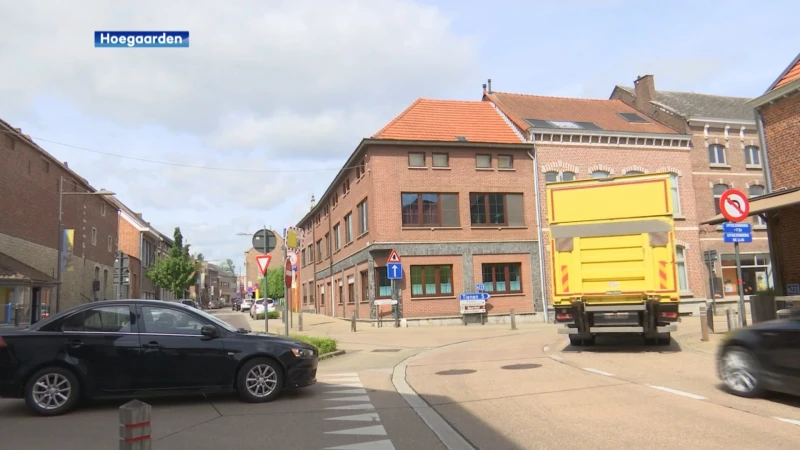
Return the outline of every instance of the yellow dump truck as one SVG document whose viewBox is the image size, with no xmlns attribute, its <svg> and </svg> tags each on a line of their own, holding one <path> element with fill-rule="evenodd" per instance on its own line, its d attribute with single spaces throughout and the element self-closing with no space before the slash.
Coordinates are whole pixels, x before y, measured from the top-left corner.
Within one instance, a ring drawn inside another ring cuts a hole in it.
<svg viewBox="0 0 800 450">
<path fill-rule="evenodd" d="M 556 322 L 566 325 L 558 333 L 568 335 L 572 345 L 593 345 L 597 335 L 607 333 L 636 333 L 642 335 L 647 345 L 670 345 L 670 332 L 677 330 L 679 302 L 671 181 L 669 174 L 651 174 L 547 184 L 547 197 L 550 243 L 550 282 Z"/>
</svg>

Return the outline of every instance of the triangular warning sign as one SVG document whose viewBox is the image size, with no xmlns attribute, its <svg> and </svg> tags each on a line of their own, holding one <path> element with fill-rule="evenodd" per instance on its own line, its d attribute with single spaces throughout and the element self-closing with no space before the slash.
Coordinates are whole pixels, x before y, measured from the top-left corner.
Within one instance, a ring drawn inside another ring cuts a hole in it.
<svg viewBox="0 0 800 450">
<path fill-rule="evenodd" d="M 260 271 L 262 275 L 265 275 L 269 265 L 271 261 L 271 255 L 259 255 L 257 256 L 256 257 L 256 262 Z"/>
<path fill-rule="evenodd" d="M 388 262 L 393 263 L 397 263 L 401 262 L 400 258 L 394 249 L 393 249 L 390 254 L 388 260 Z"/>
</svg>

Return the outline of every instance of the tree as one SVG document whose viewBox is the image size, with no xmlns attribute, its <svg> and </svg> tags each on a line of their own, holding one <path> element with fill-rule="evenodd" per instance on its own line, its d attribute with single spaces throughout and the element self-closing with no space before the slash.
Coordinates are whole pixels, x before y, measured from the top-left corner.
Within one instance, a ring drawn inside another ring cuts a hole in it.
<svg viewBox="0 0 800 450">
<path fill-rule="evenodd" d="M 200 262 L 204 262 L 204 255 L 201 253 L 196 253 L 193 258 L 197 261 Z"/>
<path fill-rule="evenodd" d="M 261 280 L 260 287 L 262 293 L 266 293 L 265 297 L 276 299 L 283 298 L 285 293 L 284 274 L 282 269 L 278 268 L 268 270 L 266 277 Z M 266 283 L 266 289 L 265 286 L 265 281 Z"/>
<path fill-rule="evenodd" d="M 158 286 L 162 288 L 170 290 L 178 298 L 183 298 L 186 291 L 189 287 L 196 284 L 200 269 L 200 264 L 194 261 L 188 253 L 188 245 L 184 246 L 183 241 L 183 237 L 178 226 L 174 232 L 174 240 L 175 244 L 166 257 L 160 259 L 146 272 L 146 276 Z"/>
<path fill-rule="evenodd" d="M 226 259 L 220 266 L 222 269 L 230 273 L 235 274 L 235 265 L 232 259 Z"/>
</svg>

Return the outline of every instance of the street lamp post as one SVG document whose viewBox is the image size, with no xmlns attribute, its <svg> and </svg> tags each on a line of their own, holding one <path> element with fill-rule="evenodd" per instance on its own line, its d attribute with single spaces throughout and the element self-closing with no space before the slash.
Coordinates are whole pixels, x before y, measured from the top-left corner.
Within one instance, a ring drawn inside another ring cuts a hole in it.
<svg viewBox="0 0 800 450">
<path fill-rule="evenodd" d="M 56 287 L 56 313 L 60 312 L 60 299 L 62 275 L 62 264 L 64 239 L 63 232 L 63 195 L 82 195 L 105 196 L 111 196 L 116 195 L 115 193 L 104 189 L 96 192 L 64 192 L 63 185 L 64 177 L 60 177 L 59 182 L 58 232 L 57 261 L 56 274 L 58 283 Z"/>
</svg>

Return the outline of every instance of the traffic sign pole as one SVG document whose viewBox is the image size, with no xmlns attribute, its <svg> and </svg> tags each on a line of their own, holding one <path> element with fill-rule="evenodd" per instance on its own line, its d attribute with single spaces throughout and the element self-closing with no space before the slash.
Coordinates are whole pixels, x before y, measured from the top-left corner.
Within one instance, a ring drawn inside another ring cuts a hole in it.
<svg viewBox="0 0 800 450">
<path fill-rule="evenodd" d="M 722 194 L 720 198 L 720 210 L 723 216 L 730 221 L 736 223 L 741 222 L 747 218 L 749 214 L 750 208 L 749 202 L 745 194 L 738 190 L 734 189 L 729 189 Z M 744 290 L 741 265 L 739 243 L 743 239 L 733 237 L 737 275 L 737 285 L 739 296 L 738 306 L 741 326 L 747 326 L 746 311 L 744 304 Z M 732 233 L 736 235 L 740 233 Z M 729 233 L 725 232 L 726 236 Z"/>
</svg>

